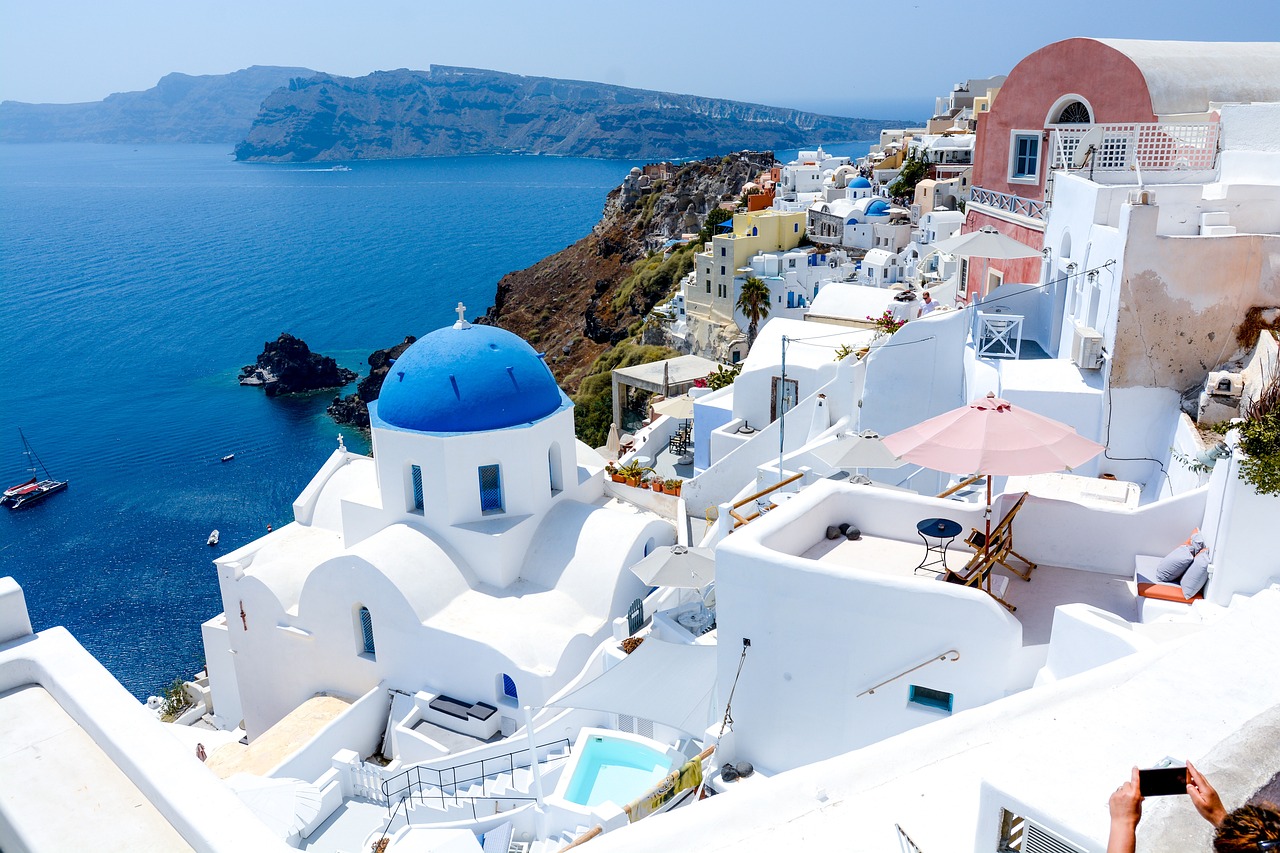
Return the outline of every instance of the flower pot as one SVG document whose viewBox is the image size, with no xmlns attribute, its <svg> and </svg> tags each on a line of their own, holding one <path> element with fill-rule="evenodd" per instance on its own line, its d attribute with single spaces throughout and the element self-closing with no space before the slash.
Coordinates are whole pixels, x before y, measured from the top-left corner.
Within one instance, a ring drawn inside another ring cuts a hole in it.
<svg viewBox="0 0 1280 853">
<path fill-rule="evenodd" d="M 635 487 L 639 486 L 639 477 L 628 477 L 625 481 L 628 486 Z"/>
<path fill-rule="evenodd" d="M 623 475 L 616 473 L 611 474 L 611 478 L 614 483 L 625 483 L 626 479 Z"/>
<path fill-rule="evenodd" d="M 662 483 L 657 483 L 655 482 L 652 486 L 653 491 L 660 493 L 664 493 L 664 487 Z"/>
</svg>

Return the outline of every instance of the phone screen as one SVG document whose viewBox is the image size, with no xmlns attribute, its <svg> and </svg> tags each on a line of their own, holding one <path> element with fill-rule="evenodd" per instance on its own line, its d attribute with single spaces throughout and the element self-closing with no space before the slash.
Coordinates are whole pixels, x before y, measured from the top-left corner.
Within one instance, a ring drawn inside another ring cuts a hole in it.
<svg viewBox="0 0 1280 853">
<path fill-rule="evenodd" d="M 1182 766 L 1139 770 L 1139 779 L 1140 791 L 1143 797 L 1154 796 L 1177 795 L 1186 793 L 1186 767 Z"/>
</svg>

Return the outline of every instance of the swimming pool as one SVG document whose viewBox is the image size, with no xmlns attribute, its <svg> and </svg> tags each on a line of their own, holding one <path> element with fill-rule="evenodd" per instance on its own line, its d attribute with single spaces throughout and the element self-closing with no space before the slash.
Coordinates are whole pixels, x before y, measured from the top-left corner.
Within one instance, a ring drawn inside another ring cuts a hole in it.
<svg viewBox="0 0 1280 853">
<path fill-rule="evenodd" d="M 600 729 L 583 730 L 573 764 L 568 770 L 568 781 L 561 795 L 567 802 L 591 808 L 607 801 L 622 806 L 637 798 L 669 773 L 674 765 L 668 749 L 662 744 L 632 735 Z"/>
</svg>

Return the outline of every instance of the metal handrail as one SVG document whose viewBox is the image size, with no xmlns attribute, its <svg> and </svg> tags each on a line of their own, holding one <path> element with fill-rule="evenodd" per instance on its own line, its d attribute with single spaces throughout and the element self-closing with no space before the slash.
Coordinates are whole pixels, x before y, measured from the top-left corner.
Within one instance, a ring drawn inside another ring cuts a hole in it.
<svg viewBox="0 0 1280 853">
<path fill-rule="evenodd" d="M 765 489 L 759 491 L 733 504 L 728 513 L 736 520 L 734 529 L 758 517 L 761 513 L 757 512 L 745 517 L 736 512 L 737 509 L 755 501 L 787 485 L 803 478 L 804 472 L 792 475 Z"/>
<path fill-rule="evenodd" d="M 860 693 L 854 698 L 859 698 L 865 695 L 873 694 L 879 688 L 934 662 L 949 660 L 953 662 L 959 660 L 960 654 L 957 649 L 952 649 L 937 655 L 932 656 L 923 662 L 887 679 Z M 951 655 L 955 655 L 952 657 L 947 657 Z"/>
<path fill-rule="evenodd" d="M 439 791 L 441 802 L 448 795 L 456 801 L 469 797 L 457 795 L 458 785 L 478 781 L 482 781 L 482 790 L 487 791 L 487 781 L 490 774 L 485 771 L 487 762 L 507 760 L 507 772 L 514 776 L 514 769 L 529 769 L 531 764 L 514 765 L 514 755 L 530 752 L 527 748 L 443 768 L 426 768 L 416 765 L 381 783 L 382 790 L 390 810 L 393 795 L 402 799 L 413 798 L 415 786 L 420 792 L 424 786 L 432 784 L 429 776 L 425 783 L 422 777 L 424 771 L 435 774 L 435 786 Z M 537 750 L 562 745 L 566 746 L 566 754 L 549 760 L 561 760 L 571 754 L 572 744 L 566 737 L 558 740 L 536 745 Z M 457 779 L 457 769 L 480 764 L 480 775 Z M 393 793 L 389 787 L 403 777 L 405 784 Z M 450 774 L 451 794 L 445 794 L 445 773 Z M 498 799 L 527 799 L 513 796 L 504 797 Z M 496 799 L 487 795 L 472 799 Z"/>
</svg>

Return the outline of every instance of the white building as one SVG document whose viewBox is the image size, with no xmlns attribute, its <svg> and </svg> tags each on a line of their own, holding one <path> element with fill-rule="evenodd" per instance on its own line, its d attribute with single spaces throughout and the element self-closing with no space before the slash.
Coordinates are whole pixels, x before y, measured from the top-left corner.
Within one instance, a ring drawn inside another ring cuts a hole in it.
<svg viewBox="0 0 1280 853">
<path fill-rule="evenodd" d="M 606 507 L 601 484 L 603 460 L 574 437 L 572 405 L 532 347 L 507 331 L 460 322 L 420 338 L 395 364 L 378 400 L 370 404 L 373 459 L 337 449 L 294 503 L 294 522 L 217 560 L 224 612 L 203 627 L 215 712 L 232 726 L 242 718 L 251 739 L 318 692 L 360 697 L 381 681 L 411 693 L 423 690 L 493 705 L 514 721 L 519 704 L 540 704 L 574 675 L 644 586 L 625 568 L 656 546 L 675 541 L 670 525 L 653 515 Z"/>
</svg>

